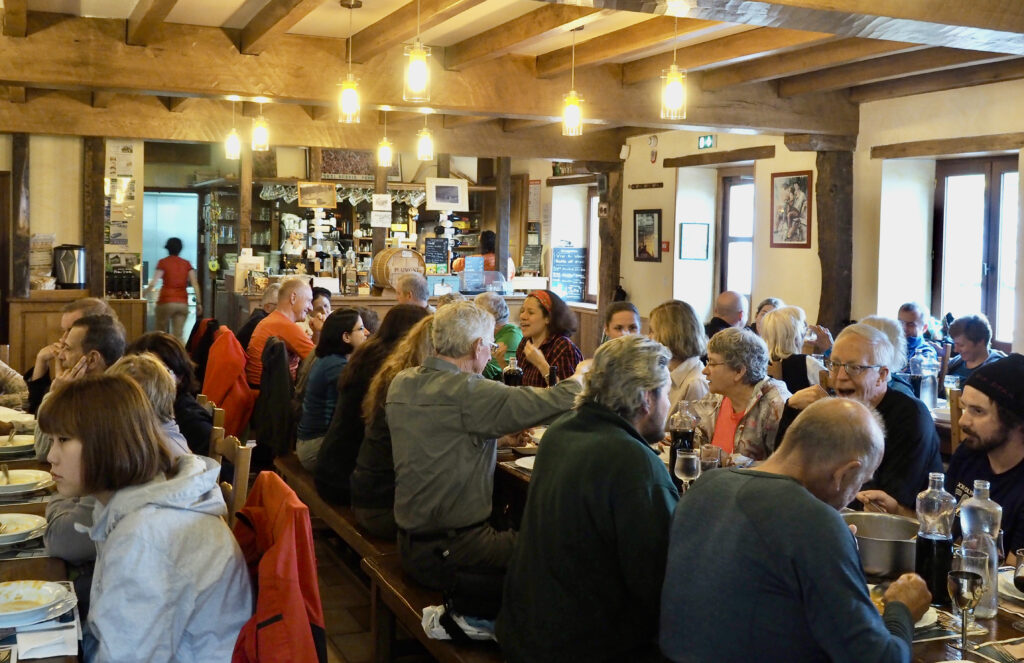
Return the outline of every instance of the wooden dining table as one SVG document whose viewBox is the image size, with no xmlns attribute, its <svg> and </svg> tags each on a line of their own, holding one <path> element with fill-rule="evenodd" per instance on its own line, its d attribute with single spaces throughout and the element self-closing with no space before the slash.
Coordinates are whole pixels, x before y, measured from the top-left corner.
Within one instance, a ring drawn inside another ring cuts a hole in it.
<svg viewBox="0 0 1024 663">
<path fill-rule="evenodd" d="M 0 560 L 0 582 L 27 580 L 64 581 L 68 579 L 67 566 L 63 560 L 53 557 L 35 557 L 4 560 Z M 50 657 L 38 659 L 29 659 L 43 663 L 76 663 L 81 659 L 77 656 Z"/>
</svg>

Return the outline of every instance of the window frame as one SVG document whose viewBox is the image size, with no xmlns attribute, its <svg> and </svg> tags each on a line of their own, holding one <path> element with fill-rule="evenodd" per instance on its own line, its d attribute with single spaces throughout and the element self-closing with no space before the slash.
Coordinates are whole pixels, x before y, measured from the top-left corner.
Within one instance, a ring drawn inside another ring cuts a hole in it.
<svg viewBox="0 0 1024 663">
<path fill-rule="evenodd" d="M 720 292 L 727 289 L 728 281 L 728 248 L 731 243 L 750 243 L 752 258 L 754 253 L 754 237 L 756 233 L 756 187 L 753 168 L 734 168 L 726 170 L 720 170 L 719 187 L 721 200 L 718 239 L 716 243 L 719 256 L 719 264 L 718 275 Z M 734 237 L 729 235 L 729 192 L 732 186 L 738 185 L 755 185 L 755 194 L 754 225 L 750 237 Z M 751 264 L 751 284 L 754 282 L 753 264 Z M 752 293 L 741 293 L 749 298 Z"/>
</svg>

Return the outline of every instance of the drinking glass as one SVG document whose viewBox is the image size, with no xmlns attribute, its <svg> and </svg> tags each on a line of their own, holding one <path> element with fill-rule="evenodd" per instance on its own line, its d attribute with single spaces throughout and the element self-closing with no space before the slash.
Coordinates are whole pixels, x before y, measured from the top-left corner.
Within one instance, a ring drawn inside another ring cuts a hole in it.
<svg viewBox="0 0 1024 663">
<path fill-rule="evenodd" d="M 984 593 L 988 567 L 989 554 L 984 551 L 955 547 L 953 553 L 951 569 L 948 575 L 947 586 L 952 602 L 954 616 L 960 620 L 962 632 L 961 648 L 967 650 L 967 631 L 973 624 L 974 609 Z"/>
<path fill-rule="evenodd" d="M 1024 548 L 1016 550 L 1016 565 L 1013 579 L 1013 583 L 1017 591 L 1024 592 Z M 1024 619 L 1013 622 L 1012 626 L 1019 631 L 1024 632 Z"/>
<path fill-rule="evenodd" d="M 945 375 L 943 383 L 946 400 L 948 400 L 950 390 L 960 389 L 960 377 L 953 375 Z"/>
<path fill-rule="evenodd" d="M 719 447 L 712 444 L 705 444 L 700 447 L 701 465 L 701 473 L 720 467 L 722 456 L 723 450 Z"/>
<path fill-rule="evenodd" d="M 683 483 L 684 489 L 684 493 L 689 487 L 700 475 L 701 471 L 700 453 L 695 451 L 685 451 L 680 449 L 677 453 L 674 471 L 676 478 Z"/>
</svg>

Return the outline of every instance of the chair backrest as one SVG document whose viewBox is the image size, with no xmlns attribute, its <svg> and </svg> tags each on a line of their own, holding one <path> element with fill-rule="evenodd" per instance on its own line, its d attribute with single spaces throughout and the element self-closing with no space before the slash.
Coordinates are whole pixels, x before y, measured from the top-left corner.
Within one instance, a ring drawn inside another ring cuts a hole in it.
<svg viewBox="0 0 1024 663">
<path fill-rule="evenodd" d="M 226 417 L 225 410 L 214 406 L 212 409 L 213 425 L 216 426 L 223 427 Z"/>
<path fill-rule="evenodd" d="M 205 394 L 199 393 L 201 394 L 197 394 L 196 399 L 197 401 L 202 407 L 207 408 L 211 401 Z"/>
<path fill-rule="evenodd" d="M 233 465 L 233 474 L 231 482 L 221 482 L 220 485 L 228 510 L 227 523 L 233 527 L 237 512 L 241 510 L 245 503 L 248 493 L 249 470 L 251 462 L 252 448 L 241 444 L 238 438 L 234 436 L 224 436 L 222 427 L 219 436 L 211 435 L 211 458 L 221 464 L 225 458 Z M 215 431 L 220 427 L 214 427 Z"/>
<path fill-rule="evenodd" d="M 941 388 L 944 384 L 944 380 L 947 374 L 949 364 L 953 350 L 953 346 L 948 343 L 942 343 L 940 346 L 939 356 L 940 368 L 937 378 L 937 386 Z"/>
<path fill-rule="evenodd" d="M 9 365 L 10 361 L 10 344 L 2 344 L 0 347 L 0 362 L 2 362 Z"/>
<path fill-rule="evenodd" d="M 950 453 L 954 453 L 962 441 L 963 435 L 959 423 L 962 412 L 961 400 L 962 390 L 958 389 L 950 389 L 948 395 L 948 401 L 950 414 L 951 444 Z"/>
</svg>

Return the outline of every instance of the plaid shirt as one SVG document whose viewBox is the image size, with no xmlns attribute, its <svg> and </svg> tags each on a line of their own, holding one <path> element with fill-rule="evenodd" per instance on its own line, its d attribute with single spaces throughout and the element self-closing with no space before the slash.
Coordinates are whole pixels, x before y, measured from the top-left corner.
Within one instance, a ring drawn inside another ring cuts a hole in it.
<svg viewBox="0 0 1024 663">
<path fill-rule="evenodd" d="M 549 336 L 539 347 L 549 365 L 557 367 L 559 381 L 574 374 L 577 366 L 583 359 L 582 352 L 566 335 Z M 524 336 L 516 352 L 518 363 L 523 371 L 523 386 L 543 387 L 547 386 L 547 375 L 542 375 L 534 365 L 526 360 L 524 348 L 527 340 Z"/>
</svg>

